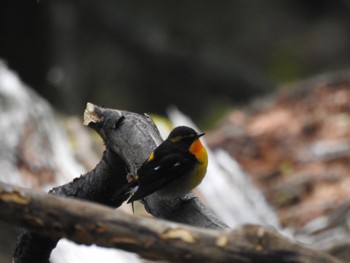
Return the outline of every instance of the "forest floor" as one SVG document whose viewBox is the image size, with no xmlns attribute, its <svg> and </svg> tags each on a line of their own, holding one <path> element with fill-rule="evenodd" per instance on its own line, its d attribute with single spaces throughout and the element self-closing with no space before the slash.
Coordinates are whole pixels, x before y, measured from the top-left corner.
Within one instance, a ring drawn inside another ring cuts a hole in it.
<svg viewBox="0 0 350 263">
<path fill-rule="evenodd" d="M 331 213 L 340 208 L 348 209 L 350 201 L 350 98 L 350 74 L 339 73 L 296 84 L 292 87 L 284 89 L 276 95 L 256 101 L 246 108 L 235 110 L 228 114 L 215 129 L 205 137 L 210 147 L 226 149 L 242 166 L 252 177 L 257 186 L 262 190 L 267 200 L 276 210 L 283 226 L 298 229 L 317 217 Z"/>
</svg>

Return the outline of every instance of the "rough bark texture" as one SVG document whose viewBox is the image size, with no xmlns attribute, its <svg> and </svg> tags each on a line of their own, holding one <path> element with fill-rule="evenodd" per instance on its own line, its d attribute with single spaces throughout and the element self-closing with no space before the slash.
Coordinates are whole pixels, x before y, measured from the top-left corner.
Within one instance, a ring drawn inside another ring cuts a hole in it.
<svg viewBox="0 0 350 263">
<path fill-rule="evenodd" d="M 121 174 L 125 174 L 124 165 L 120 158 L 110 151 L 106 150 L 100 163 L 95 168 L 95 169 L 65 185 L 55 188 L 50 191 L 51 194 L 71 197 L 88 200 L 96 202 L 113 207 L 117 207 L 121 205 L 124 200 L 118 200 L 112 201 L 110 197 L 111 197 L 116 189 L 125 183 L 125 177 Z M 48 262 L 51 252 L 56 246 L 59 239 L 41 235 L 35 231 L 27 229 L 29 230 L 23 230 L 19 237 L 16 249 L 14 255 L 15 262 L 31 262 L 35 263 L 44 262 Z M 112 176 L 120 174 L 121 176 Z"/>
<path fill-rule="evenodd" d="M 168 260 L 172 262 L 304 262 L 314 262 L 335 263 L 339 261 L 321 252 L 304 247 L 282 236 L 275 232 L 259 226 L 245 226 L 234 231 L 197 228 L 175 223 L 143 217 L 130 215 L 96 204 L 54 196 L 4 184 L 0 184 L 0 216 L 2 220 L 11 224 L 28 227 L 48 236 L 57 238 L 66 237 L 78 243 L 87 244 L 96 244 L 107 247 L 119 248 L 136 253 L 147 259 Z"/>
</svg>

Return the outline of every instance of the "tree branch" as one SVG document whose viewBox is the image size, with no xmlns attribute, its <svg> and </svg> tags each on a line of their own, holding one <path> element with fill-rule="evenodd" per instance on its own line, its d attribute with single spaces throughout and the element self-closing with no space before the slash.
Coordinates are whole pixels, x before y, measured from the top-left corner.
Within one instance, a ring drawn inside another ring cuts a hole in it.
<svg viewBox="0 0 350 263">
<path fill-rule="evenodd" d="M 126 175 L 125 165 L 117 155 L 106 149 L 100 162 L 93 170 L 65 185 L 53 189 L 49 192 L 55 195 L 66 196 L 93 201 L 112 207 L 118 207 L 126 200 L 121 199 L 112 201 L 111 197 L 117 188 L 126 183 L 125 175 Z M 14 255 L 15 262 L 19 263 L 23 262 L 28 263 L 34 262 L 32 263 L 48 262 L 51 252 L 56 246 L 59 239 L 54 237 L 44 236 L 32 230 L 23 230 L 18 239 L 17 246 Z"/>
<path fill-rule="evenodd" d="M 173 262 L 279 262 L 317 262 L 332 263 L 341 262 L 321 252 L 304 247 L 281 236 L 277 233 L 258 226 L 246 226 L 232 232 L 225 230 L 218 231 L 191 227 L 181 224 L 176 224 L 161 220 L 125 214 L 96 204 L 54 196 L 4 184 L 0 184 L 0 219 L 14 225 L 28 227 L 48 236 L 58 238 L 65 237 L 82 244 L 95 244 L 106 247 L 119 248 L 140 254 L 144 258 L 160 260 L 169 260 Z"/>
</svg>

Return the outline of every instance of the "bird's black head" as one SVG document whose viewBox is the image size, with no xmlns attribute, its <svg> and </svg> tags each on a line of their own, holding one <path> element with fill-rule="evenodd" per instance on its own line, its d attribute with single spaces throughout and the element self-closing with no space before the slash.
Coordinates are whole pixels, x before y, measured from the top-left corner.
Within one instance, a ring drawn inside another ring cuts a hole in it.
<svg viewBox="0 0 350 263">
<path fill-rule="evenodd" d="M 198 134 L 196 131 L 189 127 L 185 126 L 180 126 L 175 128 L 174 128 L 169 135 L 168 138 L 172 143 L 185 143 L 190 145 L 193 141 L 200 137 L 204 135 L 204 133 Z"/>
</svg>

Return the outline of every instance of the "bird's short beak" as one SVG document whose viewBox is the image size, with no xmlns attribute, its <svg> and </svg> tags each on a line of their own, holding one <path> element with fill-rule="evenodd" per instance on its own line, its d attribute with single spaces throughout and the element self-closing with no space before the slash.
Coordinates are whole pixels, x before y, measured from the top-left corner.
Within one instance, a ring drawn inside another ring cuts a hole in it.
<svg viewBox="0 0 350 263">
<path fill-rule="evenodd" d="M 199 135 L 198 133 L 196 137 L 198 138 L 206 134 L 204 133 L 200 133 Z"/>
</svg>

